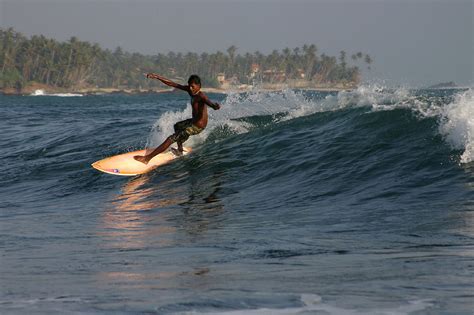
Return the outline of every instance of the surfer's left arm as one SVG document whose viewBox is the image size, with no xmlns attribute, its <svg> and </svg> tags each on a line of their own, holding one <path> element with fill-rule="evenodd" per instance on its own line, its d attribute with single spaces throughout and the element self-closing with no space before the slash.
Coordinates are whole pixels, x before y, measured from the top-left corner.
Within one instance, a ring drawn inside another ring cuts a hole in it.
<svg viewBox="0 0 474 315">
<path fill-rule="evenodd" d="M 187 86 L 182 85 L 172 81 L 155 73 L 147 73 L 146 76 L 146 78 L 156 79 L 169 86 L 174 88 L 179 89 L 184 91 L 189 92 L 189 87 Z"/>
<path fill-rule="evenodd" d="M 219 103 L 215 102 L 211 102 L 207 96 L 203 94 L 202 97 L 204 103 L 215 110 L 219 110 L 221 107 L 221 105 Z"/>
</svg>

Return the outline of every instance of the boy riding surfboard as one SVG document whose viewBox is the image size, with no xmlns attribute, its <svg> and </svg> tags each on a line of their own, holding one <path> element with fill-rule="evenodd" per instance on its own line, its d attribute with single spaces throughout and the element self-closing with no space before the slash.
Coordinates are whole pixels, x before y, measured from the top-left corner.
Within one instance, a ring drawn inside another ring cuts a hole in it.
<svg viewBox="0 0 474 315">
<path fill-rule="evenodd" d="M 171 146 L 175 142 L 177 142 L 178 148 L 175 153 L 178 155 L 183 155 L 183 143 L 188 140 L 189 136 L 198 134 L 206 128 L 208 121 L 207 105 L 217 111 L 221 108 L 220 104 L 210 101 L 208 97 L 201 91 L 201 81 L 198 75 L 191 75 L 188 80 L 188 85 L 181 85 L 159 75 L 154 73 L 147 73 L 146 78 L 157 79 L 167 85 L 187 92 L 191 96 L 192 118 L 178 122 L 174 126 L 174 134 L 170 135 L 165 141 L 151 152 L 143 156 L 139 155 L 134 156 L 134 159 L 145 164 L 146 164 L 155 156 L 163 152 Z"/>
</svg>

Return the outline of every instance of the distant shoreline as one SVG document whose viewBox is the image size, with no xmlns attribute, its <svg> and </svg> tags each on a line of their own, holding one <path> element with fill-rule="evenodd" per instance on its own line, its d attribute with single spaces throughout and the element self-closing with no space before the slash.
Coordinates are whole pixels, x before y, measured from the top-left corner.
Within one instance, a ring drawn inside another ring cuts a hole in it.
<svg viewBox="0 0 474 315">
<path fill-rule="evenodd" d="M 32 84 L 22 89 L 6 88 L 0 89 L 0 94 L 16 96 L 43 95 L 66 94 L 94 95 L 123 94 L 131 95 L 150 94 L 173 93 L 177 92 L 173 89 L 166 88 L 162 89 L 141 89 L 119 88 L 93 88 L 71 89 L 59 88 L 42 84 Z M 202 88 L 202 92 L 210 93 L 227 94 L 230 92 L 238 92 L 263 91 L 265 92 L 280 91 L 287 89 L 293 89 L 314 91 L 327 92 L 336 92 L 355 89 L 356 86 L 345 87 L 339 86 L 291 87 L 279 84 L 279 85 L 270 86 L 272 85 L 241 88 L 238 87 L 225 89 L 219 88 Z"/>
<path fill-rule="evenodd" d="M 146 89 L 116 88 L 89 88 L 73 89 L 59 88 L 42 84 L 35 83 L 20 90 L 9 88 L 0 88 L 0 95 L 11 96 L 52 95 L 56 95 L 60 94 L 70 96 L 113 95 L 113 94 L 132 95 L 160 94 L 165 93 L 175 93 L 178 91 L 170 88 Z M 292 86 L 281 84 L 266 84 L 262 86 L 248 86 L 244 88 L 232 87 L 226 89 L 220 88 L 203 87 L 201 91 L 208 93 L 226 94 L 233 93 L 243 93 L 255 91 L 268 92 L 276 92 L 288 89 L 293 89 L 306 91 L 331 92 L 349 91 L 359 88 L 356 85 L 346 86 L 337 85 L 331 86 L 326 85 L 324 86 L 302 87 Z M 473 87 L 452 86 L 448 87 L 431 87 L 422 88 L 431 90 L 448 89 L 468 89 Z"/>
</svg>

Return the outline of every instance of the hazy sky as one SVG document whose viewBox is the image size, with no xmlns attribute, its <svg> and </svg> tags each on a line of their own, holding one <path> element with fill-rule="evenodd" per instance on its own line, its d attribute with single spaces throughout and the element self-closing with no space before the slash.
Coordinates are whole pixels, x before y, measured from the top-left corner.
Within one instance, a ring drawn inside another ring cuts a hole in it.
<svg viewBox="0 0 474 315">
<path fill-rule="evenodd" d="M 82 40 L 99 43 L 102 47 L 114 49 L 117 45 L 128 51 L 149 54 L 172 51 L 213 52 L 217 50 L 225 51 L 230 45 L 236 45 L 240 53 L 259 51 L 267 53 L 274 49 L 292 48 L 308 43 L 315 43 L 321 53 L 335 55 L 344 50 L 351 54 L 358 51 L 369 53 L 374 60 L 373 68 L 370 72 L 364 71 L 364 77 L 372 81 L 386 80 L 387 84 L 426 85 L 450 80 L 463 85 L 473 85 L 474 59 L 474 43 L 473 0 L 305 0 L 175 0 L 171 1 L 131 0 L 0 0 L 0 27 L 12 27 L 26 35 L 41 34 L 63 41 L 75 36 Z"/>
</svg>

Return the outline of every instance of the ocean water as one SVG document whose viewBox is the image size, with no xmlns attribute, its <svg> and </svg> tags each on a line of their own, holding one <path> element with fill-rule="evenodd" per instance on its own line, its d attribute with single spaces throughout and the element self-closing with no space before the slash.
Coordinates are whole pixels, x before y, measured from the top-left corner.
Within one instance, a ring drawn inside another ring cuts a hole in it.
<svg viewBox="0 0 474 315">
<path fill-rule="evenodd" d="M 104 157 L 156 145 L 171 133 L 174 122 L 190 117 L 189 99 L 184 93 L 134 96 L 106 95 L 77 97 L 43 96 L 0 97 L 0 153 L 2 178 L 0 186 L 0 314 L 474 314 L 474 90 L 395 90 L 374 86 L 363 86 L 354 91 L 330 93 L 296 91 L 211 94 L 211 98 L 223 103 L 221 111 L 210 110 L 210 123 L 205 132 L 188 140 L 195 152 L 143 176 L 127 178 L 100 173 L 89 164 Z"/>
</svg>

